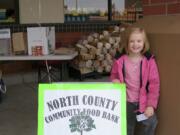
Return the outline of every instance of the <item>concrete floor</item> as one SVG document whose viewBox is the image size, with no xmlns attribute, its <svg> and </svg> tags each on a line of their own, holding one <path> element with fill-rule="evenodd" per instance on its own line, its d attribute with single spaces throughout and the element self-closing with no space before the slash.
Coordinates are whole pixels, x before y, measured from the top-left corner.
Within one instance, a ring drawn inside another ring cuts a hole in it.
<svg viewBox="0 0 180 135">
<path fill-rule="evenodd" d="M 28 83 L 24 82 L 20 84 L 7 85 L 7 92 L 3 99 L 2 103 L 0 103 L 0 135 L 37 135 L 37 91 L 38 91 L 37 87 L 37 83 Z M 102 77 L 97 79 L 87 79 L 84 81 L 91 82 L 106 82 L 109 80 L 107 76 L 106 77 Z M 79 80 L 74 80 L 77 81 Z"/>
<path fill-rule="evenodd" d="M 37 135 L 37 87 L 34 87 L 34 84 L 17 84 L 19 85 L 15 85 L 7 86 L 7 92 L 3 99 L 2 103 L 0 105 L 0 135 L 25 135 L 23 134 L 30 135 Z M 32 87 L 33 85 L 34 89 Z"/>
</svg>

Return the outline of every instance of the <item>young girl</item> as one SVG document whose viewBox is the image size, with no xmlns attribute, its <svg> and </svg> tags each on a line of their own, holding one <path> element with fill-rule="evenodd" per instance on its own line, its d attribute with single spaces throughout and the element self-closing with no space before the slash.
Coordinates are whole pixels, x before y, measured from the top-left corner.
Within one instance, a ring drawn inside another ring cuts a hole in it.
<svg viewBox="0 0 180 135">
<path fill-rule="evenodd" d="M 136 27 L 130 29 L 126 42 L 125 47 L 125 53 L 118 57 L 115 61 L 112 69 L 110 79 L 111 77 L 112 82 L 119 83 L 126 83 L 127 103 L 127 135 L 134 135 L 135 128 L 138 123 L 144 124 L 143 125 L 138 135 L 154 135 L 154 131 L 156 127 L 157 123 L 156 115 L 155 114 L 155 110 L 157 106 L 159 95 L 159 90 L 160 84 L 158 71 L 156 63 L 153 55 L 148 52 L 149 48 L 149 45 L 146 34 L 144 29 Z M 138 116 L 141 119 L 137 119 Z"/>
</svg>

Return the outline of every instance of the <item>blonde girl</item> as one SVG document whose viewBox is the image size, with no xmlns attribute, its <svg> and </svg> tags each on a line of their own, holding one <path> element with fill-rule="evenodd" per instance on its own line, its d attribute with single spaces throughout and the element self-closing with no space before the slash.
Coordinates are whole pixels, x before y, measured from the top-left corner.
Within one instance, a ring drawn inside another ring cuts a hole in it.
<svg viewBox="0 0 180 135">
<path fill-rule="evenodd" d="M 128 135 L 134 135 L 136 124 L 142 124 L 143 126 L 140 131 L 139 135 L 153 135 L 157 124 L 157 120 L 155 110 L 157 107 L 159 95 L 159 89 L 160 85 L 158 69 L 153 55 L 148 52 L 150 46 L 147 38 L 145 30 L 143 28 L 135 27 L 131 27 L 127 32 L 127 37 L 125 41 L 124 52 L 117 57 L 112 68 L 111 74 L 110 79 L 111 77 L 112 82 L 119 83 L 126 83 L 127 105 L 127 131 Z"/>
</svg>

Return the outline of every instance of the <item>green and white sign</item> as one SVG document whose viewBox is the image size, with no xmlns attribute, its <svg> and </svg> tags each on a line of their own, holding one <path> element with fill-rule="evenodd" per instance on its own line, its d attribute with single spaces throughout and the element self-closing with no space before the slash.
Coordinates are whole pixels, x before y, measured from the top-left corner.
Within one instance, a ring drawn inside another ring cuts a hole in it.
<svg viewBox="0 0 180 135">
<path fill-rule="evenodd" d="M 38 135 L 126 135 L 126 93 L 124 84 L 108 83 L 57 83 L 53 84 L 40 84 L 38 94 Z"/>
</svg>

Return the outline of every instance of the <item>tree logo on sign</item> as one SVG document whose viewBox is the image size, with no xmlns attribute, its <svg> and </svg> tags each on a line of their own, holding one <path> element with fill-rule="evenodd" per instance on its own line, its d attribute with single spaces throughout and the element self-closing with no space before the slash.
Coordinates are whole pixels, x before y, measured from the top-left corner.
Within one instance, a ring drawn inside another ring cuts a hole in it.
<svg viewBox="0 0 180 135">
<path fill-rule="evenodd" d="M 76 131 L 80 133 L 80 135 L 83 135 L 83 131 L 89 132 L 90 131 L 94 128 L 94 129 L 96 128 L 94 124 L 94 120 L 88 115 L 85 115 L 85 114 L 81 112 L 79 115 L 74 115 L 76 116 L 71 117 L 71 119 L 69 120 L 71 123 L 69 126 L 71 130 L 71 132 L 75 132 Z"/>
</svg>

